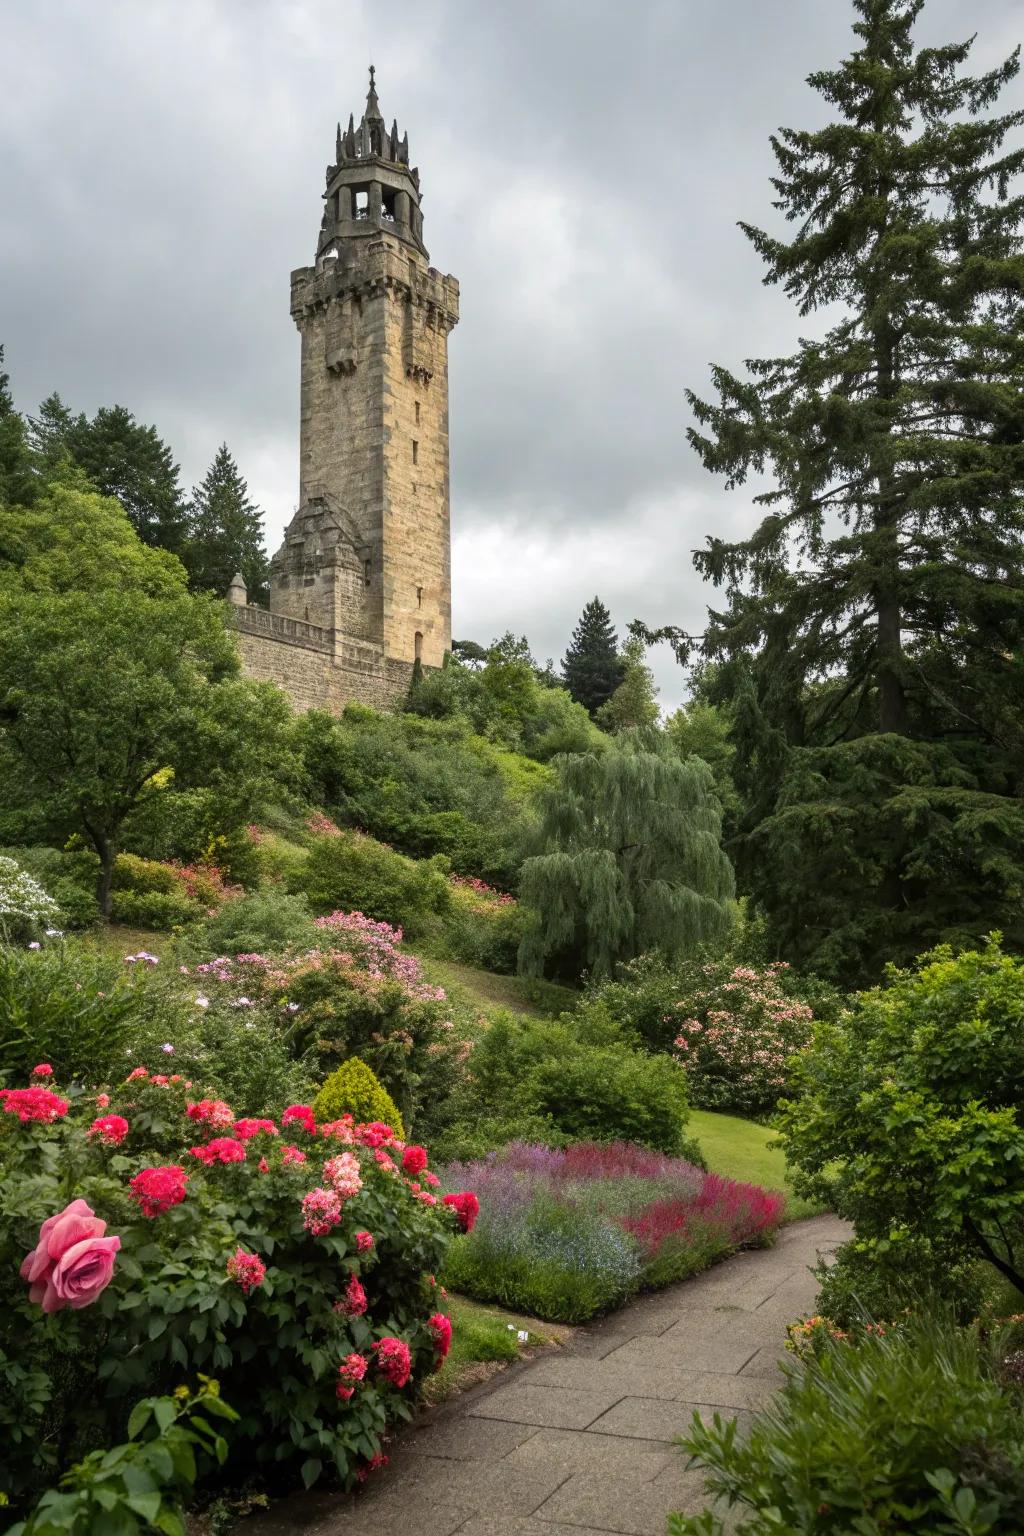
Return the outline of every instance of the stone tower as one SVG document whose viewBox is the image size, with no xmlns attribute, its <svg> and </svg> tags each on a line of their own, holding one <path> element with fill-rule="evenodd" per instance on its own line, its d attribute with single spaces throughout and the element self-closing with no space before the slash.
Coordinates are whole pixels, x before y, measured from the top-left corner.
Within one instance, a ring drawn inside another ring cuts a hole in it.
<svg viewBox="0 0 1024 1536">
<path fill-rule="evenodd" d="M 419 170 L 409 164 L 408 135 L 385 127 L 370 67 L 370 87 L 362 120 L 337 131 L 334 163 L 327 168 L 323 214 L 314 263 L 291 274 L 291 312 L 301 335 L 300 504 L 271 567 L 270 612 L 335 633 L 338 660 L 344 663 L 346 646 L 381 648 L 385 661 L 439 667 L 451 642 L 447 337 L 458 320 L 459 283 L 431 267 L 423 239 Z"/>
</svg>

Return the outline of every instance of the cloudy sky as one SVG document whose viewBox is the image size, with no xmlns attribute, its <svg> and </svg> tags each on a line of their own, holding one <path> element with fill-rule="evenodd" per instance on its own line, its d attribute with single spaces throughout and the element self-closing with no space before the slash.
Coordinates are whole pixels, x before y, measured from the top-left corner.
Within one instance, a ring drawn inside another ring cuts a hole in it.
<svg viewBox="0 0 1024 1536">
<path fill-rule="evenodd" d="M 815 126 L 823 110 L 804 78 L 849 51 L 850 0 L 546 0 L 0 0 L 0 329 L 17 402 L 29 412 L 55 387 L 76 410 L 122 402 L 169 440 L 190 486 L 226 439 L 264 512 L 273 549 L 297 499 L 298 338 L 288 314 L 289 270 L 312 260 L 336 118 L 361 112 L 372 57 L 385 118 L 398 117 L 424 185 L 425 237 L 433 263 L 461 280 L 461 322 L 450 343 L 455 636 L 485 641 L 508 628 L 528 635 L 538 658 L 559 657 L 584 601 L 599 592 L 621 627 L 634 617 L 699 627 L 707 599 L 689 556 L 711 530 L 741 533 L 753 520 L 749 495 L 728 492 L 702 469 L 686 442 L 685 387 L 706 388 L 709 365 L 792 347 L 800 326 L 786 299 L 761 285 L 760 265 L 735 222 L 772 223 L 769 134 L 777 125 Z M 941 43 L 977 30 L 976 66 L 989 67 L 1024 35 L 1018 0 L 929 0 L 918 35 Z M 680 671 L 669 654 L 652 656 L 666 706 L 683 696 Z"/>
</svg>

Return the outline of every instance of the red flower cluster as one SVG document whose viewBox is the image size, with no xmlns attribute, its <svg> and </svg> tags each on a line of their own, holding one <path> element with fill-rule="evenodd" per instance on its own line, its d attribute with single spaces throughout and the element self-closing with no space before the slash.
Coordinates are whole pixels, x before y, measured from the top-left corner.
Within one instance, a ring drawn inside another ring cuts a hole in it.
<svg viewBox="0 0 1024 1536">
<path fill-rule="evenodd" d="M 443 1203 L 455 1211 L 461 1230 L 465 1233 L 472 1231 L 480 1209 L 479 1201 L 475 1193 L 468 1191 L 446 1194 L 443 1198 Z"/>
<path fill-rule="evenodd" d="M 408 1345 L 402 1340 L 393 1336 L 386 1336 L 373 1346 L 377 1356 L 377 1364 L 383 1375 L 397 1388 L 403 1388 L 408 1381 L 411 1373 L 411 1355 Z"/>
<path fill-rule="evenodd" d="M 309 1106 L 296 1104 L 286 1108 L 281 1118 L 282 1126 L 297 1125 L 311 1135 L 315 1134 L 316 1124 L 313 1109 Z"/>
<path fill-rule="evenodd" d="M 335 1303 L 334 1310 L 347 1316 L 354 1317 L 363 1315 L 367 1309 L 367 1299 L 365 1291 L 359 1280 L 355 1275 L 351 1273 L 346 1289 L 344 1298 Z"/>
<path fill-rule="evenodd" d="M 130 1193 L 139 1205 L 143 1216 L 153 1219 L 184 1200 L 189 1176 L 180 1165 L 164 1165 L 143 1170 L 129 1182 Z"/>
<path fill-rule="evenodd" d="M 296 1146 L 290 1144 L 283 1147 L 282 1155 L 282 1162 L 284 1166 L 306 1163 L 306 1154 Z"/>
<path fill-rule="evenodd" d="M 391 1127 L 381 1122 L 371 1122 L 354 1127 L 356 1140 L 368 1147 L 377 1148 L 390 1143 L 394 1140 L 394 1134 Z"/>
<path fill-rule="evenodd" d="M 110 1114 L 98 1117 L 92 1122 L 88 1134 L 90 1138 L 97 1136 L 106 1143 L 113 1145 L 119 1145 L 126 1137 L 130 1129 L 128 1120 L 116 1114 Z"/>
<path fill-rule="evenodd" d="M 67 1114 L 69 1106 L 68 1101 L 41 1087 L 31 1087 L 24 1089 L 0 1089 L 0 1102 L 5 1113 L 17 1115 L 21 1122 L 37 1121 L 49 1123 Z"/>
<path fill-rule="evenodd" d="M 278 1128 L 274 1121 L 268 1119 L 252 1118 L 243 1118 L 235 1122 L 233 1128 L 234 1135 L 241 1141 L 246 1141 L 259 1134 L 278 1135 Z"/>
<path fill-rule="evenodd" d="M 31 1076 L 36 1077 L 47 1078 L 53 1076 L 53 1066 L 46 1062 L 36 1065 L 32 1070 Z"/>
<path fill-rule="evenodd" d="M 258 1255 L 246 1252 L 240 1246 L 227 1262 L 226 1269 L 227 1275 L 239 1285 L 246 1296 L 255 1288 L 262 1284 L 266 1274 L 266 1266 Z"/>
<path fill-rule="evenodd" d="M 403 1167 L 406 1173 L 414 1177 L 426 1169 L 428 1161 L 428 1155 L 426 1149 L 418 1145 L 413 1145 L 406 1148 L 402 1158 Z"/>
<path fill-rule="evenodd" d="M 378 1451 L 363 1465 L 356 1472 L 357 1480 L 361 1483 L 365 1482 L 372 1473 L 388 1465 L 390 1460 L 389 1456 L 382 1451 Z"/>
<path fill-rule="evenodd" d="M 356 1386 L 364 1379 L 368 1366 L 368 1362 L 364 1355 L 353 1352 L 346 1356 L 338 1368 L 339 1379 L 336 1390 L 339 1398 L 347 1401 L 353 1396 Z"/>
<path fill-rule="evenodd" d="M 208 1124 L 213 1128 L 225 1128 L 234 1124 L 233 1111 L 225 1101 L 204 1099 L 194 1103 L 188 1103 L 186 1113 L 191 1120 Z"/>
<path fill-rule="evenodd" d="M 365 1230 L 355 1233 L 356 1247 L 357 1252 L 361 1253 L 372 1250 L 374 1246 L 374 1239 L 371 1233 Z"/>
<path fill-rule="evenodd" d="M 427 1321 L 427 1326 L 434 1339 L 438 1369 L 449 1353 L 452 1339 L 452 1325 L 450 1317 L 442 1313 L 435 1313 Z"/>
<path fill-rule="evenodd" d="M 216 1162 L 226 1164 L 246 1161 L 245 1147 L 238 1141 L 230 1137 L 214 1138 L 206 1145 L 190 1148 L 188 1153 L 208 1166 Z"/>
</svg>

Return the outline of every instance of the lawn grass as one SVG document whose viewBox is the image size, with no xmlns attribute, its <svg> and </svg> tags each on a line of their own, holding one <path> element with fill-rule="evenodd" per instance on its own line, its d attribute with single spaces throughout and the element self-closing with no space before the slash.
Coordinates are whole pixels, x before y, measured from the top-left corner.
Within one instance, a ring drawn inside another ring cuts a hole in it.
<svg viewBox="0 0 1024 1536">
<path fill-rule="evenodd" d="M 483 1305 L 458 1295 L 451 1295 L 446 1304 L 453 1326 L 451 1351 L 440 1371 L 425 1384 L 428 1401 L 438 1402 L 485 1379 L 495 1371 L 520 1358 L 532 1357 L 538 1350 L 558 1345 L 566 1335 L 566 1329 L 496 1307 Z"/>
<path fill-rule="evenodd" d="M 533 1017 L 554 1017 L 575 1007 L 579 994 L 576 990 L 550 982 L 518 976 L 494 973 L 457 962 L 437 959 L 420 954 L 425 973 L 433 984 L 443 986 L 454 999 L 469 1002 L 484 1011 L 502 1009 Z"/>
<path fill-rule="evenodd" d="M 704 1153 L 709 1169 L 740 1181 L 785 1192 L 787 1199 L 786 1220 L 795 1220 L 821 1213 L 825 1207 L 793 1194 L 784 1156 L 780 1148 L 771 1145 L 776 1135 L 770 1128 L 735 1116 L 693 1109 L 687 1124 L 687 1133 L 697 1139 Z"/>
</svg>

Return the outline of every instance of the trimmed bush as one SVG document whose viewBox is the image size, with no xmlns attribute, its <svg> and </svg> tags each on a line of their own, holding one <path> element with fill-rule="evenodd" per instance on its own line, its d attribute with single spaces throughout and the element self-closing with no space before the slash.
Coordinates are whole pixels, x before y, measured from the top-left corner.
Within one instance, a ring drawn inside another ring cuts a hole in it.
<svg viewBox="0 0 1024 1536">
<path fill-rule="evenodd" d="M 176 889 L 165 892 L 156 890 L 145 892 L 130 890 L 114 890 L 111 896 L 111 916 L 114 921 L 130 926 L 165 932 L 197 922 L 203 917 L 204 907 L 197 901 L 191 899 L 179 884 Z"/>
<path fill-rule="evenodd" d="M 401 1115 L 396 1104 L 370 1068 L 358 1057 L 353 1056 L 330 1074 L 314 1099 L 313 1109 L 318 1121 L 336 1120 L 347 1114 L 353 1115 L 356 1120 L 366 1122 L 378 1121 L 389 1126 L 400 1139 L 405 1134 Z"/>
<path fill-rule="evenodd" d="M 357 911 L 403 929 L 409 937 L 420 936 L 439 927 L 438 919 L 450 904 L 449 888 L 442 869 L 405 858 L 372 838 L 356 833 L 340 833 L 316 838 L 304 869 L 290 881 L 291 888 L 305 892 L 314 910 L 327 913 L 334 910 Z"/>
<path fill-rule="evenodd" d="M 128 891 L 140 894 L 170 894 L 179 891 L 180 884 L 177 874 L 170 864 L 127 853 L 119 853 L 115 859 L 111 885 L 113 891 Z"/>
</svg>

